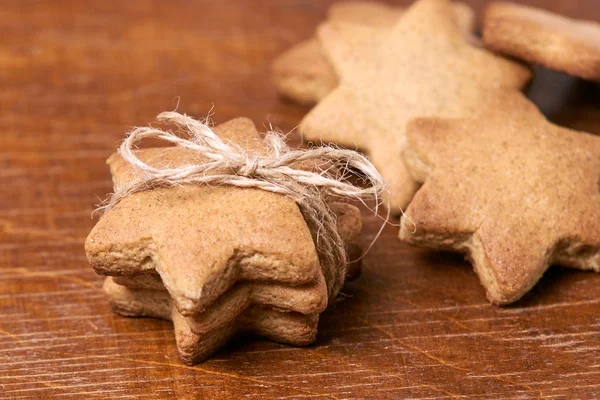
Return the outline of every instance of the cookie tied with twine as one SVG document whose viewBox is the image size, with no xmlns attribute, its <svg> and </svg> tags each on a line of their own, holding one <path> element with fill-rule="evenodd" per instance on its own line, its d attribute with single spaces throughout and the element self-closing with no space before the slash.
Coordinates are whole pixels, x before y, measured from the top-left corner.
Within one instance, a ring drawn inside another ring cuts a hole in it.
<svg viewBox="0 0 600 400">
<path fill-rule="evenodd" d="M 227 186 L 258 189 L 283 195 L 295 201 L 313 237 L 323 274 L 328 284 L 329 298 L 336 296 L 344 283 L 346 268 L 348 262 L 344 242 L 340 236 L 336 222 L 336 215 L 330 206 L 337 200 L 344 199 L 364 202 L 369 199 L 375 200 L 375 213 L 380 204 L 384 187 L 383 179 L 375 168 L 366 157 L 354 151 L 326 146 L 307 149 L 293 149 L 288 146 L 283 135 L 276 132 L 268 132 L 261 143 L 247 148 L 223 139 L 213 131 L 207 123 L 176 112 L 165 112 L 158 115 L 157 121 L 174 125 L 185 138 L 170 131 L 150 126 L 133 128 L 118 149 L 119 156 L 137 172 L 135 178 L 115 187 L 115 191 L 98 210 L 107 211 L 132 194 L 153 189 L 186 185 Z M 192 162 L 174 167 L 155 167 L 142 160 L 135 149 L 138 143 L 145 139 L 158 139 L 197 155 Z M 362 179 L 364 186 L 358 186 L 349 179 L 358 175 Z"/>
</svg>

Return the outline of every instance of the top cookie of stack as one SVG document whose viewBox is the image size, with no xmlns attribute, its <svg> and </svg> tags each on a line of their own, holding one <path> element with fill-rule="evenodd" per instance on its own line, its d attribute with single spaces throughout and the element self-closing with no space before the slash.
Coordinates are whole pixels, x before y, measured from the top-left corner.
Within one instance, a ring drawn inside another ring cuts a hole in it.
<svg viewBox="0 0 600 400">
<path fill-rule="evenodd" d="M 279 94 L 293 101 L 303 104 L 312 105 L 320 101 L 338 85 L 339 79 L 337 74 L 321 44 L 318 37 L 313 37 L 297 44 L 277 58 L 273 65 L 273 73 Z M 359 25 L 383 32 L 391 30 L 404 11 L 403 7 L 393 6 L 375 2 L 358 1 L 333 4 L 328 11 L 328 21 Z M 477 44 L 478 40 L 473 34 L 475 19 L 474 11 L 467 5 L 456 1 L 453 5 L 453 16 L 459 28 L 468 40 Z"/>
</svg>

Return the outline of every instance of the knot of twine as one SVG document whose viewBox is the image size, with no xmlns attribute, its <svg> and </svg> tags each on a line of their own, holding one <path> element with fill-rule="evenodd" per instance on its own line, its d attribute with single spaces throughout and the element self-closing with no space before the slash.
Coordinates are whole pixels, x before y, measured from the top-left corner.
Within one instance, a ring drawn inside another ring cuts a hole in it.
<svg viewBox="0 0 600 400">
<path fill-rule="evenodd" d="M 244 188 L 256 188 L 284 195 L 296 202 L 309 228 L 314 240 L 322 270 L 328 284 L 329 298 L 336 296 L 344 283 L 348 261 L 343 241 L 338 232 L 335 214 L 329 206 L 331 201 L 339 198 L 362 201 L 364 205 L 365 199 L 375 199 L 375 213 L 380 205 L 384 186 L 383 180 L 379 173 L 366 157 L 354 151 L 326 146 L 303 149 L 294 149 L 287 146 L 284 136 L 275 132 L 269 132 L 265 137 L 266 153 L 260 154 L 223 140 L 206 123 L 176 112 L 163 112 L 156 117 L 158 121 L 175 125 L 183 133 L 187 133 L 188 139 L 178 136 L 171 132 L 153 127 L 137 127 L 130 131 L 118 150 L 122 159 L 143 173 L 140 177 L 118 188 L 99 209 L 106 212 L 125 197 L 137 192 L 163 187 L 172 187 L 184 184 L 207 185 L 226 185 Z M 137 143 L 147 138 L 159 139 L 198 153 L 203 159 L 197 163 L 175 167 L 155 168 L 140 160 L 135 151 Z M 293 168 L 293 164 L 314 161 L 316 170 L 310 171 Z M 351 176 L 361 177 L 364 187 L 358 186 L 347 179 Z"/>
</svg>

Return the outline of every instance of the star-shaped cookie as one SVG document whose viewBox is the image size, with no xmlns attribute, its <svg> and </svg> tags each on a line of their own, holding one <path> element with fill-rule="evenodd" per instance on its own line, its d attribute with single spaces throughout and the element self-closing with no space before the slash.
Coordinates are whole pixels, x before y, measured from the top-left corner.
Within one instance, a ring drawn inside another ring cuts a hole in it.
<svg viewBox="0 0 600 400">
<path fill-rule="evenodd" d="M 338 85 L 338 77 L 334 69 L 324 53 L 318 38 L 313 37 L 297 44 L 282 54 L 274 61 L 273 68 L 274 79 L 279 92 L 282 96 L 302 104 L 313 105 L 322 99 Z M 378 31 L 386 31 L 392 28 L 401 16 L 404 9 L 386 4 L 375 2 L 356 1 L 354 2 L 342 2 L 333 4 L 328 11 L 328 20 L 371 27 Z M 453 8 L 454 16 L 464 36 L 474 42 L 478 41 L 473 34 L 475 16 L 474 11 L 468 5 L 458 2 L 453 2 Z"/>
<path fill-rule="evenodd" d="M 197 321 L 192 318 L 182 315 L 176 307 L 172 305 L 172 300 L 167 290 L 132 289 L 118 284 L 110 277 L 104 282 L 104 289 L 114 310 L 120 314 L 128 316 L 160 318 L 173 321 L 176 341 L 180 359 L 186 364 L 191 365 L 201 362 L 211 355 L 226 343 L 232 336 L 241 331 L 256 334 L 278 342 L 300 346 L 312 343 L 316 338 L 319 314 L 304 314 L 287 310 L 283 311 L 258 305 L 247 308 L 237 318 L 221 323 L 214 323 L 209 326 L 205 325 L 201 331 L 197 331 Z"/>
<path fill-rule="evenodd" d="M 356 48 L 350 45 L 355 41 L 363 43 L 368 32 L 361 33 L 355 29 L 345 29 L 343 24 L 327 24 L 319 30 L 321 41 L 341 80 L 341 84 L 306 116 L 300 126 L 301 132 L 307 140 L 339 143 L 348 146 L 357 146 L 368 154 L 390 186 L 390 204 L 394 212 L 407 205 L 419 186 L 410 176 L 400 156 L 404 147 L 406 123 L 413 118 L 423 116 L 456 117 L 467 116 L 476 112 L 481 98 L 494 87 L 520 88 L 531 78 L 531 72 L 527 68 L 471 45 L 462 36 L 452 15 L 451 3 L 446 0 L 420 0 L 408 9 L 389 34 L 369 45 Z"/>
<path fill-rule="evenodd" d="M 292 286 L 275 282 L 238 282 L 216 300 L 205 310 L 185 317 L 192 330 L 198 334 L 203 334 L 230 323 L 249 308 L 256 306 L 272 308 L 284 312 L 295 312 L 303 314 L 318 314 L 324 311 L 328 304 L 327 290 L 324 279 L 321 275 L 315 282 L 303 285 Z M 169 295 L 159 278 L 152 286 L 140 285 L 137 281 L 141 276 L 136 277 L 130 277 L 125 281 L 116 277 L 109 277 L 107 281 L 126 288 L 136 293 L 156 293 L 159 298 Z M 129 310 L 122 306 L 115 310 L 120 314 L 127 316 L 142 316 L 136 305 Z M 148 300 L 152 297 L 148 295 Z"/>
<path fill-rule="evenodd" d="M 531 289 L 551 264 L 600 272 L 600 137 L 559 127 L 547 121 L 534 105 L 521 94 L 499 91 L 491 92 L 478 117 L 467 119 L 418 119 L 409 123 L 405 153 L 406 162 L 417 181 L 425 182 L 408 207 L 401 222 L 400 238 L 417 245 L 466 253 L 487 292 L 488 299 L 494 304 L 507 304 L 517 300 Z"/>
<path fill-rule="evenodd" d="M 314 284 L 323 273 L 330 297 L 337 293 L 336 277 L 321 268 L 311 233 L 296 203 L 287 197 L 262 190 L 220 186 L 185 185 L 180 187 L 154 189 L 129 195 L 103 216 L 91 232 L 86 242 L 86 252 L 90 263 L 99 274 L 113 276 L 129 276 L 157 272 L 182 315 L 191 315 L 202 311 L 238 281 L 270 281 L 293 285 Z M 237 119 L 216 127 L 215 132 L 222 137 L 248 149 L 263 150 L 265 145 L 252 122 L 246 119 Z M 139 151 L 138 157 L 154 167 L 175 166 L 197 161 L 200 156 L 183 148 L 154 148 Z M 137 172 L 117 155 L 113 155 L 108 161 L 116 188 L 134 178 Z M 360 212 L 354 206 L 346 206 L 343 210 L 345 223 L 339 234 L 354 238 L 361 228 Z M 330 272 L 343 277 L 348 266 L 339 265 L 339 270 Z"/>
<path fill-rule="evenodd" d="M 318 39 L 314 36 L 295 45 L 283 53 L 274 61 L 272 70 L 274 79 L 279 95 L 302 104 L 312 105 L 318 102 L 337 86 L 338 80 L 334 70 L 324 54 Z M 352 2 L 335 3 L 328 9 L 328 20 L 350 22 L 363 25 L 391 27 L 401 14 L 402 8 L 394 7 L 382 3 L 358 1 Z"/>
<path fill-rule="evenodd" d="M 588 80 L 600 82 L 600 23 L 593 21 L 577 20 L 525 5 L 508 2 L 492 2 L 486 9 L 483 20 L 483 41 L 486 47 L 505 54 Z"/>
</svg>

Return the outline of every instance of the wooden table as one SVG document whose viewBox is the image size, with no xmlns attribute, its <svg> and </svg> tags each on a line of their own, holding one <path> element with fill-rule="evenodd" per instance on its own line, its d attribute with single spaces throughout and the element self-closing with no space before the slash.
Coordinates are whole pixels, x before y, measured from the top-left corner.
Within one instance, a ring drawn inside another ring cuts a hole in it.
<svg viewBox="0 0 600 400">
<path fill-rule="evenodd" d="M 308 109 L 278 100 L 269 73 L 270 61 L 290 45 L 310 35 L 330 2 L 316 0 L 154 1 L 3 0 L 0 10 L 0 397 L 14 399 L 153 398 L 423 398 L 600 398 L 600 275 L 555 268 L 517 305 L 501 308 L 489 305 L 472 268 L 458 256 L 416 250 L 396 240 L 396 228 L 389 226 L 366 259 L 363 276 L 344 290 L 350 296 L 322 316 L 317 343 L 309 348 L 295 348 L 258 339 L 239 339 L 204 364 L 189 368 L 178 361 L 171 323 L 156 320 L 122 318 L 112 313 L 100 289 L 102 280 L 90 270 L 82 243 L 95 221 L 89 217 L 93 208 L 112 188 L 105 161 L 129 127 L 149 123 L 159 112 L 176 108 L 201 118 L 214 106 L 215 122 L 246 115 L 262 126 L 270 123 L 286 131 L 295 127 Z M 600 134 L 599 87 L 542 70 L 531 88 L 531 95 L 553 121 Z M 572 16 L 600 20 L 598 1 L 530 0 L 540 6 Z M 365 210 L 366 227 L 362 242 L 369 243 L 379 225 Z M 480 14 L 484 2 L 470 1 Z"/>
</svg>

